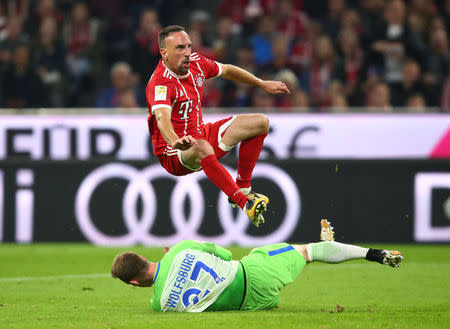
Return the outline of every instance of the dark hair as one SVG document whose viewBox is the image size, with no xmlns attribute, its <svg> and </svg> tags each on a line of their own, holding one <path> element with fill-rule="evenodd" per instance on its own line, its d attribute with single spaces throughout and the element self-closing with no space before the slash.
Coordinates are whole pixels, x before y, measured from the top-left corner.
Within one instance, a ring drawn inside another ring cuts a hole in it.
<svg viewBox="0 0 450 329">
<path fill-rule="evenodd" d="M 113 263 L 111 270 L 111 274 L 113 278 L 118 278 L 124 282 L 128 284 L 131 280 L 136 278 L 145 273 L 148 268 L 149 264 L 145 259 L 133 252 L 128 251 L 117 255 Z"/>
<path fill-rule="evenodd" d="M 159 32 L 158 37 L 159 48 L 164 48 L 165 46 L 165 40 L 170 34 L 181 31 L 185 31 L 185 28 L 181 26 L 177 25 L 172 25 L 164 28 Z"/>
</svg>

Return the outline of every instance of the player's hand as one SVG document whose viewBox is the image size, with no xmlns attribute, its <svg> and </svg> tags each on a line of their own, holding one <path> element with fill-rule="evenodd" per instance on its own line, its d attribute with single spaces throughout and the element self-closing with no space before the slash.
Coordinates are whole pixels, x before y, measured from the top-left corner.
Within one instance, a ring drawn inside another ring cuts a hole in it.
<svg viewBox="0 0 450 329">
<path fill-rule="evenodd" d="M 193 146 L 197 144 L 197 140 L 191 136 L 190 135 L 186 135 L 181 138 L 177 139 L 174 143 L 173 141 L 172 147 L 173 149 L 186 150 L 190 149 Z"/>
<path fill-rule="evenodd" d="M 291 94 L 285 83 L 278 81 L 262 81 L 261 88 L 268 93 L 273 94 L 281 94 L 285 93 L 287 94 Z"/>
</svg>

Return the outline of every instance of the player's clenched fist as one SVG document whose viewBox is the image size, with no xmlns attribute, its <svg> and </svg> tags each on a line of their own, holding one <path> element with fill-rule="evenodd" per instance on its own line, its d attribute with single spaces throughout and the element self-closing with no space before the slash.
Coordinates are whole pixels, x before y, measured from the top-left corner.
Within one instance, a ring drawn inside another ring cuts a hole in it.
<svg viewBox="0 0 450 329">
<path fill-rule="evenodd" d="M 173 149 L 186 150 L 190 149 L 193 146 L 197 144 L 197 140 L 191 136 L 190 135 L 186 135 L 181 138 L 178 139 L 173 142 L 172 147 Z"/>
</svg>

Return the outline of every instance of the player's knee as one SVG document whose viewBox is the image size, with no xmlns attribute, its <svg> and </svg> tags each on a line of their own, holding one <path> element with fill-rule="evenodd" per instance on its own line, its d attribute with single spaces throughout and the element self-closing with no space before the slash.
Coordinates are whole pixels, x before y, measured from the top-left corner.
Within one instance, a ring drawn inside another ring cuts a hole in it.
<svg viewBox="0 0 450 329">
<path fill-rule="evenodd" d="M 310 259 L 307 250 L 306 245 L 293 245 L 293 246 L 298 253 L 304 258 L 306 262 L 310 262 Z"/>
<path fill-rule="evenodd" d="M 256 121 L 255 119 L 258 128 L 261 134 L 264 134 L 268 132 L 269 130 L 269 119 L 266 115 L 262 114 L 256 114 Z"/>
<path fill-rule="evenodd" d="M 214 154 L 214 150 L 210 144 L 207 141 L 203 140 L 198 140 L 198 142 L 196 146 L 195 147 L 195 154 L 198 162 L 199 162 L 204 158 L 209 155 Z"/>
</svg>

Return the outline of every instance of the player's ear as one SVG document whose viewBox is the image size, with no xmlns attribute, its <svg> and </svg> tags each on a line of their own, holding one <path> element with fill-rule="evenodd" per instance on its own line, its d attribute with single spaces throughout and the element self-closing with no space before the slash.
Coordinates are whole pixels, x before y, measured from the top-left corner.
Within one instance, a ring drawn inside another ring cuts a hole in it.
<svg viewBox="0 0 450 329">
<path fill-rule="evenodd" d="M 136 280 L 133 279 L 129 281 L 129 285 L 130 284 L 134 286 L 140 286 L 140 283 Z"/>
<path fill-rule="evenodd" d="M 161 55 L 163 59 L 167 59 L 167 49 L 165 48 L 160 48 L 159 50 Z"/>
</svg>

